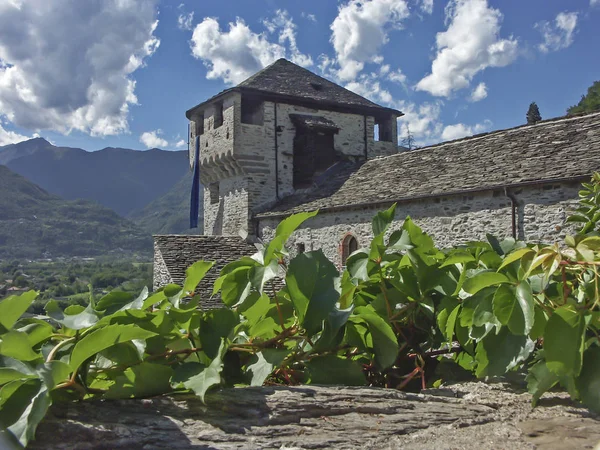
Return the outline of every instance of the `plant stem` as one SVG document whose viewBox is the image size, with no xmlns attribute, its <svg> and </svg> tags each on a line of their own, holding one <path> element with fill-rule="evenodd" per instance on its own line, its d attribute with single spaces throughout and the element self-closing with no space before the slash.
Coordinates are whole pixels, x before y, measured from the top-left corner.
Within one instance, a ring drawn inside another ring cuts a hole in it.
<svg viewBox="0 0 600 450">
<path fill-rule="evenodd" d="M 53 360 L 60 348 L 76 339 L 76 337 L 72 337 L 70 338 L 60 342 L 52 348 L 46 359 L 46 362 L 50 362 Z"/>
</svg>

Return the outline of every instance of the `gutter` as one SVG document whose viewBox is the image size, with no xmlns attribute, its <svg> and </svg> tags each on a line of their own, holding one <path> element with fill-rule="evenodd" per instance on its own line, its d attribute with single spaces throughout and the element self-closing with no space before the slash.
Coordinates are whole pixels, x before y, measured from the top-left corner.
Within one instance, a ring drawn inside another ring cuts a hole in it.
<svg viewBox="0 0 600 450">
<path fill-rule="evenodd" d="M 280 200 L 279 199 L 279 192 L 278 171 L 278 129 L 277 112 L 277 108 L 278 104 L 274 102 L 274 134 L 275 156 L 275 189 L 276 201 Z"/>
<path fill-rule="evenodd" d="M 498 190 L 503 190 L 507 188 L 515 188 L 535 186 L 552 183 L 579 182 L 590 179 L 591 174 L 568 177 L 547 179 L 509 184 L 494 185 L 482 188 L 465 189 L 443 193 L 427 194 L 409 197 L 404 197 L 381 200 L 377 200 L 343 205 L 339 205 L 317 208 L 301 209 L 297 211 L 287 211 L 271 214 L 267 213 L 257 214 L 255 217 L 259 219 L 268 219 L 286 217 L 298 212 L 317 211 L 322 212 L 332 212 L 357 209 L 358 208 L 371 208 L 375 206 L 388 206 L 394 203 L 409 203 L 415 201 L 443 197 L 447 197 Z"/>
<path fill-rule="evenodd" d="M 364 128 L 364 153 L 365 161 L 369 160 L 368 159 L 368 143 L 367 124 L 367 116 L 365 115 L 363 116 Z"/>
</svg>

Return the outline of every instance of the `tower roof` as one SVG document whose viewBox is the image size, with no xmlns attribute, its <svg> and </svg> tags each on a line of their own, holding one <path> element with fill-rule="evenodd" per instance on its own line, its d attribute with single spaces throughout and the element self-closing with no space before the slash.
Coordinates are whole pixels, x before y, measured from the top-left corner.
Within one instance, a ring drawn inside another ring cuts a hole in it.
<svg viewBox="0 0 600 450">
<path fill-rule="evenodd" d="M 372 114 L 383 113 L 391 113 L 401 116 L 401 111 L 381 106 L 343 87 L 285 59 L 281 58 L 234 87 L 226 90 L 192 108 L 186 112 L 186 116 L 190 118 L 208 104 L 228 93 L 237 91 L 242 93 L 259 95 L 267 99 L 275 101 L 284 101 L 323 106 L 327 106 L 331 108 L 356 112 L 368 112 Z"/>
</svg>

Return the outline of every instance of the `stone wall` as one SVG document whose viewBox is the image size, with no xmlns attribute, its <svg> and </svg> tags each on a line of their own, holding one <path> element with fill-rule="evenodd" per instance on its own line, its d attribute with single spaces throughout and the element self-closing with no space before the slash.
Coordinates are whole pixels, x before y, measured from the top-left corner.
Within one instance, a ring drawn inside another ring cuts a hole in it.
<svg viewBox="0 0 600 450">
<path fill-rule="evenodd" d="M 441 249 L 475 240 L 485 240 L 486 232 L 501 237 L 512 236 L 512 211 L 511 200 L 500 190 L 468 194 L 438 197 L 399 203 L 396 210 L 396 219 L 392 224 L 390 232 L 400 228 L 405 218 L 409 216 L 426 232 L 430 234 Z M 579 183 L 565 184 L 556 183 L 533 187 L 521 188 L 510 191 L 517 198 L 517 233 L 519 238 L 531 241 L 551 242 L 564 239 L 565 234 L 574 230 L 565 224 L 566 217 L 576 208 Z M 350 233 L 356 237 L 360 247 L 367 246 L 372 238 L 371 220 L 378 211 L 387 208 L 383 205 L 378 207 L 328 212 L 323 212 L 306 222 L 303 227 L 295 232 L 290 239 L 288 246 L 293 254 L 298 243 L 303 243 L 307 251 L 322 249 L 326 256 L 341 267 L 341 241 Z M 281 218 L 260 219 L 259 234 L 264 241 L 271 239 Z"/>
</svg>

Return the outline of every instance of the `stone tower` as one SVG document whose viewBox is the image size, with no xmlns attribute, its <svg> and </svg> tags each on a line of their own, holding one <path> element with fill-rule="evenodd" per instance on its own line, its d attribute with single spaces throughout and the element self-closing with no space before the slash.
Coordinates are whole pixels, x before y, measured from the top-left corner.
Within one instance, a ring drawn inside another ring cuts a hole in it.
<svg viewBox="0 0 600 450">
<path fill-rule="evenodd" d="M 334 83 L 284 59 L 280 59 L 235 87 L 227 89 L 187 111 L 186 116 L 190 122 L 190 163 L 194 164 L 194 139 L 199 136 L 200 154 L 200 180 L 204 188 L 204 234 L 209 235 L 237 235 L 241 229 L 254 236 L 253 214 L 274 204 L 289 195 L 311 187 L 317 176 L 327 176 L 326 172 L 342 161 L 358 161 L 397 153 L 397 118 L 403 114 L 396 110 L 380 106 Z"/>
</svg>

